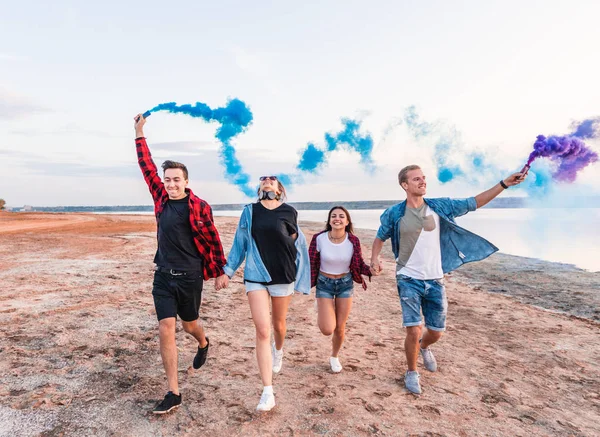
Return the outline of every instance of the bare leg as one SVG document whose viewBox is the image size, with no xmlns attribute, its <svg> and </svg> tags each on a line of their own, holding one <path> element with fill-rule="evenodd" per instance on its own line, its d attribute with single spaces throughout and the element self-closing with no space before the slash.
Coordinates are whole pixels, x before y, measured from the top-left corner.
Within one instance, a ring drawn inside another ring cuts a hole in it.
<svg viewBox="0 0 600 437">
<path fill-rule="evenodd" d="M 182 324 L 184 331 L 193 336 L 198 342 L 200 348 L 206 348 L 207 342 L 204 330 L 199 318 L 197 320 L 190 322 L 182 321 Z"/>
<path fill-rule="evenodd" d="M 167 378 L 168 386 L 168 390 L 179 396 L 177 368 L 178 354 L 175 340 L 176 324 L 176 320 L 173 316 L 159 321 L 159 337 L 160 351 Z"/>
<path fill-rule="evenodd" d="M 335 305 L 336 325 L 332 341 L 332 357 L 337 357 L 338 355 L 345 337 L 345 332 L 346 324 L 352 305 L 352 297 L 347 298 L 335 298 Z"/>
<path fill-rule="evenodd" d="M 318 310 L 318 324 L 319 328 L 323 335 L 330 335 L 334 332 L 336 325 L 336 316 L 334 299 L 324 298 L 317 298 Z"/>
<path fill-rule="evenodd" d="M 269 309 L 269 295 L 266 289 L 253 291 L 247 293 L 248 299 L 253 320 L 256 330 L 256 346 L 257 360 L 263 386 L 272 386 L 272 358 L 270 344 L 270 335 L 271 321 Z"/>
<path fill-rule="evenodd" d="M 275 345 L 277 350 L 281 350 L 284 342 L 287 329 L 286 324 L 286 318 L 288 310 L 292 297 L 292 295 L 284 297 L 271 297 L 272 309 L 272 320 L 273 324 Z"/>
<path fill-rule="evenodd" d="M 415 326 L 411 327 L 406 327 L 407 334 L 405 340 L 405 350 L 407 359 L 408 371 L 417 371 L 417 361 L 419 353 L 419 340 L 421 336 L 421 326 Z"/>
<path fill-rule="evenodd" d="M 436 331 L 427 329 L 423 335 L 420 347 L 424 349 L 435 343 L 442 337 L 443 333 L 442 331 Z"/>
</svg>

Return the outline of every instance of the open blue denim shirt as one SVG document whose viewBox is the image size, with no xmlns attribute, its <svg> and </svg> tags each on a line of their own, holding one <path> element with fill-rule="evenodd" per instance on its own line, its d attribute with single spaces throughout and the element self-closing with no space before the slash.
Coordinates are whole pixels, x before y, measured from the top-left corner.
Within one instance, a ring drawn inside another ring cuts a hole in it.
<svg viewBox="0 0 600 437">
<path fill-rule="evenodd" d="M 244 271 L 244 279 L 254 282 L 267 283 L 271 281 L 270 275 L 263 262 L 255 242 L 251 235 L 252 225 L 252 203 L 245 206 L 240 218 L 234 239 L 232 247 L 227 257 L 227 264 L 224 268 L 224 272 L 231 278 L 244 260 L 246 260 Z M 307 242 L 305 236 L 298 227 L 298 235 L 295 244 L 297 250 L 296 265 L 296 278 L 294 288 L 298 293 L 310 294 L 310 265 Z"/>
<path fill-rule="evenodd" d="M 470 262 L 482 260 L 498 250 L 498 248 L 483 238 L 455 224 L 454 218 L 476 210 L 477 207 L 475 197 L 465 199 L 454 199 L 446 198 L 424 199 L 426 204 L 440 217 L 440 240 L 442 263 L 442 269 L 444 273 L 451 272 L 463 264 Z M 376 237 L 383 241 L 391 237 L 392 249 L 396 259 L 399 253 L 400 237 L 399 229 L 401 218 L 405 215 L 406 200 L 385 210 L 380 219 L 381 224 Z"/>
</svg>

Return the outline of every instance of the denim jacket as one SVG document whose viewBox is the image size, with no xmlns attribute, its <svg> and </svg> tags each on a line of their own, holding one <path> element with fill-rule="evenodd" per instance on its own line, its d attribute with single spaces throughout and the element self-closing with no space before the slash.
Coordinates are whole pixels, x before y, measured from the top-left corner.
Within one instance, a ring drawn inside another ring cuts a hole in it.
<svg viewBox="0 0 600 437">
<path fill-rule="evenodd" d="M 464 199 L 454 199 L 446 198 L 424 199 L 426 204 L 440 217 L 440 240 L 442 263 L 442 269 L 444 273 L 451 272 L 463 264 L 470 262 L 482 260 L 498 250 L 498 248 L 483 238 L 457 225 L 454 218 L 476 210 L 477 207 L 475 197 Z M 395 257 L 398 258 L 400 243 L 400 235 L 399 230 L 401 218 L 405 215 L 406 200 L 385 210 L 380 219 L 381 224 L 376 237 L 383 241 L 391 237 L 392 249 Z"/>
<path fill-rule="evenodd" d="M 255 242 L 252 236 L 252 203 L 245 206 L 240 218 L 234 239 L 232 247 L 227 257 L 227 263 L 223 271 L 231 278 L 244 260 L 246 259 L 244 270 L 244 279 L 261 283 L 267 283 L 271 281 L 270 275 L 263 262 Z M 298 227 L 298 234 L 295 244 L 297 250 L 296 263 L 296 278 L 294 288 L 298 293 L 310 294 L 310 265 L 307 242 L 305 236 Z"/>
</svg>

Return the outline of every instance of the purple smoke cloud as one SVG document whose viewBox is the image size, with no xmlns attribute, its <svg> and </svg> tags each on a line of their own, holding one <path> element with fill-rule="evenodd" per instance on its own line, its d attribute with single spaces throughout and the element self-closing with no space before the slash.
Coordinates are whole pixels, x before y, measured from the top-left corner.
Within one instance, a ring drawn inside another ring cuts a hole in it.
<svg viewBox="0 0 600 437">
<path fill-rule="evenodd" d="M 589 148 L 580 138 L 573 136 L 551 136 L 547 138 L 540 134 L 534 144 L 534 151 L 530 154 L 527 165 L 531 165 L 534 160 L 540 157 L 547 157 L 559 165 L 552 176 L 554 180 L 566 182 L 574 182 L 579 171 L 598 160 L 598 154 Z"/>
</svg>

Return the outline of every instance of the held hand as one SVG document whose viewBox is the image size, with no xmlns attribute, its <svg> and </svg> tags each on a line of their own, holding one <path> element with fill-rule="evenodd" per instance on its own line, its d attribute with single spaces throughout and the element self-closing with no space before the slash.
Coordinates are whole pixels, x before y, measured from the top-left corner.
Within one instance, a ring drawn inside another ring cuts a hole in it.
<svg viewBox="0 0 600 437">
<path fill-rule="evenodd" d="M 513 174 L 512 175 L 505 179 L 504 178 L 504 182 L 508 187 L 517 185 L 521 183 L 526 179 L 527 175 L 527 173 L 519 173 L 521 172 Z"/>
<path fill-rule="evenodd" d="M 143 134 L 143 126 L 145 125 L 146 121 L 146 120 L 141 113 L 134 117 L 134 127 L 136 132 L 136 136 L 139 137 L 145 136 Z"/>
<path fill-rule="evenodd" d="M 228 287 L 229 279 L 229 277 L 225 274 L 224 274 L 215 279 L 215 288 L 217 291 Z"/>
<path fill-rule="evenodd" d="M 379 276 L 383 270 L 383 268 L 382 264 L 380 260 L 376 260 L 378 261 L 372 261 L 370 265 L 370 270 L 373 276 Z"/>
</svg>

